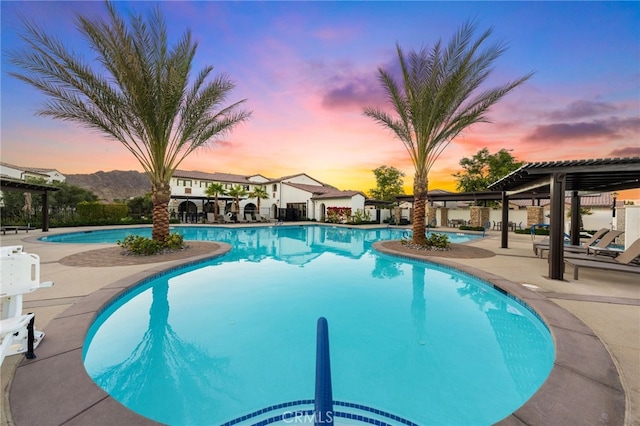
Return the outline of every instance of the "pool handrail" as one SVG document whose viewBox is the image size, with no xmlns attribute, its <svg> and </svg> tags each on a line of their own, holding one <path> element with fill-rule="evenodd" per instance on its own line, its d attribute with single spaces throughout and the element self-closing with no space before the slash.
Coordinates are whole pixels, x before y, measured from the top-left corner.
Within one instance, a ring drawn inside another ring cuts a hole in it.
<svg viewBox="0 0 640 426">
<path fill-rule="evenodd" d="M 333 403 L 331 377 L 330 360 L 328 333 L 328 324 L 325 317 L 319 317 L 317 324 L 316 366 L 315 401 L 314 420 L 315 426 L 324 425 L 333 426 Z"/>
</svg>

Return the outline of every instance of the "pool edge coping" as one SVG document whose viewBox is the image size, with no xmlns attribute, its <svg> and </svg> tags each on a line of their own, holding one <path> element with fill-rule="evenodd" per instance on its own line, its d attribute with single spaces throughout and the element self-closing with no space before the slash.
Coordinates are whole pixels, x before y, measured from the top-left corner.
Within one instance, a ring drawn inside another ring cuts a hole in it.
<svg viewBox="0 0 640 426">
<path fill-rule="evenodd" d="M 57 341 L 52 345 L 43 345 L 37 350 L 38 359 L 24 360 L 17 367 L 11 385 L 9 396 L 13 417 L 17 424 L 84 424 L 88 421 L 94 425 L 128 424 L 133 425 L 156 425 L 160 423 L 139 415 L 117 402 L 95 384 L 86 372 L 82 363 L 83 342 L 98 312 L 120 295 L 155 275 L 222 256 L 232 248 L 227 243 L 215 242 L 221 247 L 210 254 L 188 258 L 154 266 L 116 281 L 86 296 L 79 302 L 68 308 L 47 326 L 48 342 Z M 538 391 L 520 408 L 497 423 L 501 425 L 566 424 L 587 424 L 596 423 L 623 424 L 625 419 L 625 395 L 616 366 L 606 347 L 594 332 L 574 315 L 542 295 L 496 275 L 447 259 L 416 256 L 381 247 L 379 242 L 372 244 L 379 252 L 405 258 L 438 264 L 473 275 L 518 298 L 530 306 L 549 328 L 556 348 L 556 355 L 551 373 Z M 586 355 L 592 356 L 595 350 L 598 360 L 579 365 Z M 57 390 L 64 394 L 51 400 L 51 394 Z M 71 382 L 71 390 L 64 386 L 63 382 Z"/>
</svg>

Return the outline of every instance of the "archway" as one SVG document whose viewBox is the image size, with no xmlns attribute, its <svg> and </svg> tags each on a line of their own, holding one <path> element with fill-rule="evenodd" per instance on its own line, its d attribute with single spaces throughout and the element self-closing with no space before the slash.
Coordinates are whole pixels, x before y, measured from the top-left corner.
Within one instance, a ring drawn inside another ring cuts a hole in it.
<svg viewBox="0 0 640 426">
<path fill-rule="evenodd" d="M 178 215 L 181 222 L 197 222 L 197 207 L 195 203 L 191 201 L 182 201 L 178 206 Z"/>
</svg>

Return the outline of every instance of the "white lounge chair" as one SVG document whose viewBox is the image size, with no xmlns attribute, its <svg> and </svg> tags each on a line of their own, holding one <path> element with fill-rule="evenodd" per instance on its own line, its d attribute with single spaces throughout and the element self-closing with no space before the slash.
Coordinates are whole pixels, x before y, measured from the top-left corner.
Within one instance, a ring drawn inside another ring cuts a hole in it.
<svg viewBox="0 0 640 426">
<path fill-rule="evenodd" d="M 33 326 L 34 314 L 23 314 L 22 310 L 23 304 L 23 295 L 34 291 L 38 289 L 53 286 L 52 282 L 40 282 L 40 260 L 38 255 L 24 252 L 20 246 L 14 246 L 1 249 L 0 256 L 0 297 L 2 301 L 2 316 L 0 320 L 1 353 L 2 357 L 1 361 L 7 356 L 27 352 L 27 357 L 35 357 L 33 351 L 44 337 L 44 332 L 36 330 Z"/>
<path fill-rule="evenodd" d="M 245 213 L 245 221 L 251 223 L 255 223 L 256 221 L 252 218 L 252 214 L 250 213 Z"/>
</svg>

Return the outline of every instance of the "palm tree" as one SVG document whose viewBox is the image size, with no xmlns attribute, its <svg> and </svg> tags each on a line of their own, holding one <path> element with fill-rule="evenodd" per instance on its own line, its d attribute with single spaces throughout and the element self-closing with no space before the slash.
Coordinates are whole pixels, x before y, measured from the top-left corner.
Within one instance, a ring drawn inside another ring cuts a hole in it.
<svg viewBox="0 0 640 426">
<path fill-rule="evenodd" d="M 236 214 L 239 214 L 240 211 L 239 202 L 240 197 L 244 197 L 247 195 L 247 191 L 240 185 L 235 185 L 235 186 L 230 189 L 229 188 L 228 195 L 234 197 L 235 209 Z"/>
<path fill-rule="evenodd" d="M 270 197 L 264 186 L 255 186 L 253 190 L 254 191 L 249 192 L 248 196 L 251 198 L 256 198 L 257 202 L 257 206 L 258 214 L 260 214 L 261 199 L 269 199 Z"/>
<path fill-rule="evenodd" d="M 494 61 L 504 52 L 505 46 L 501 43 L 479 50 L 493 31 L 488 29 L 478 39 L 472 40 L 476 25 L 469 22 L 464 24 L 446 47 L 439 40 L 429 51 L 423 47 L 418 51 L 411 51 L 406 57 L 400 47 L 396 45 L 402 77 L 401 85 L 397 83 L 389 72 L 379 68 L 379 79 L 395 112 L 395 117 L 378 108 L 366 107 L 363 113 L 389 129 L 401 140 L 408 152 L 415 169 L 414 181 L 413 244 L 426 245 L 425 206 L 427 198 L 428 174 L 440 155 L 453 139 L 473 123 L 488 122 L 486 113 L 490 107 L 512 90 L 530 78 L 532 73 L 499 87 L 477 91 L 491 73 Z"/>
<path fill-rule="evenodd" d="M 205 190 L 205 194 L 209 197 L 214 196 L 214 212 L 216 220 L 218 219 L 219 211 L 218 196 L 228 195 L 222 183 L 210 183 Z"/>
<path fill-rule="evenodd" d="M 22 71 L 9 73 L 43 92 L 49 99 L 38 111 L 39 115 L 75 122 L 121 142 L 139 162 L 151 183 L 153 206 L 153 239 L 163 241 L 169 234 L 169 216 L 168 205 L 171 194 L 170 179 L 181 162 L 195 150 L 211 143 L 251 115 L 238 107 L 246 100 L 222 106 L 234 85 L 225 75 L 210 77 L 214 67 L 204 66 L 189 86 L 190 73 L 197 46 L 188 29 L 175 45 L 169 47 L 167 26 L 158 7 L 149 13 L 146 19 L 141 15 L 132 15 L 128 23 L 117 12 L 113 4 L 106 2 L 107 16 L 93 19 L 81 16 L 77 18 L 79 32 L 87 41 L 96 59 L 93 65 L 61 43 L 60 39 L 47 34 L 32 22 L 24 20 L 24 30 L 21 37 L 25 44 L 25 49 L 9 52 L 9 60 Z"/>
</svg>

